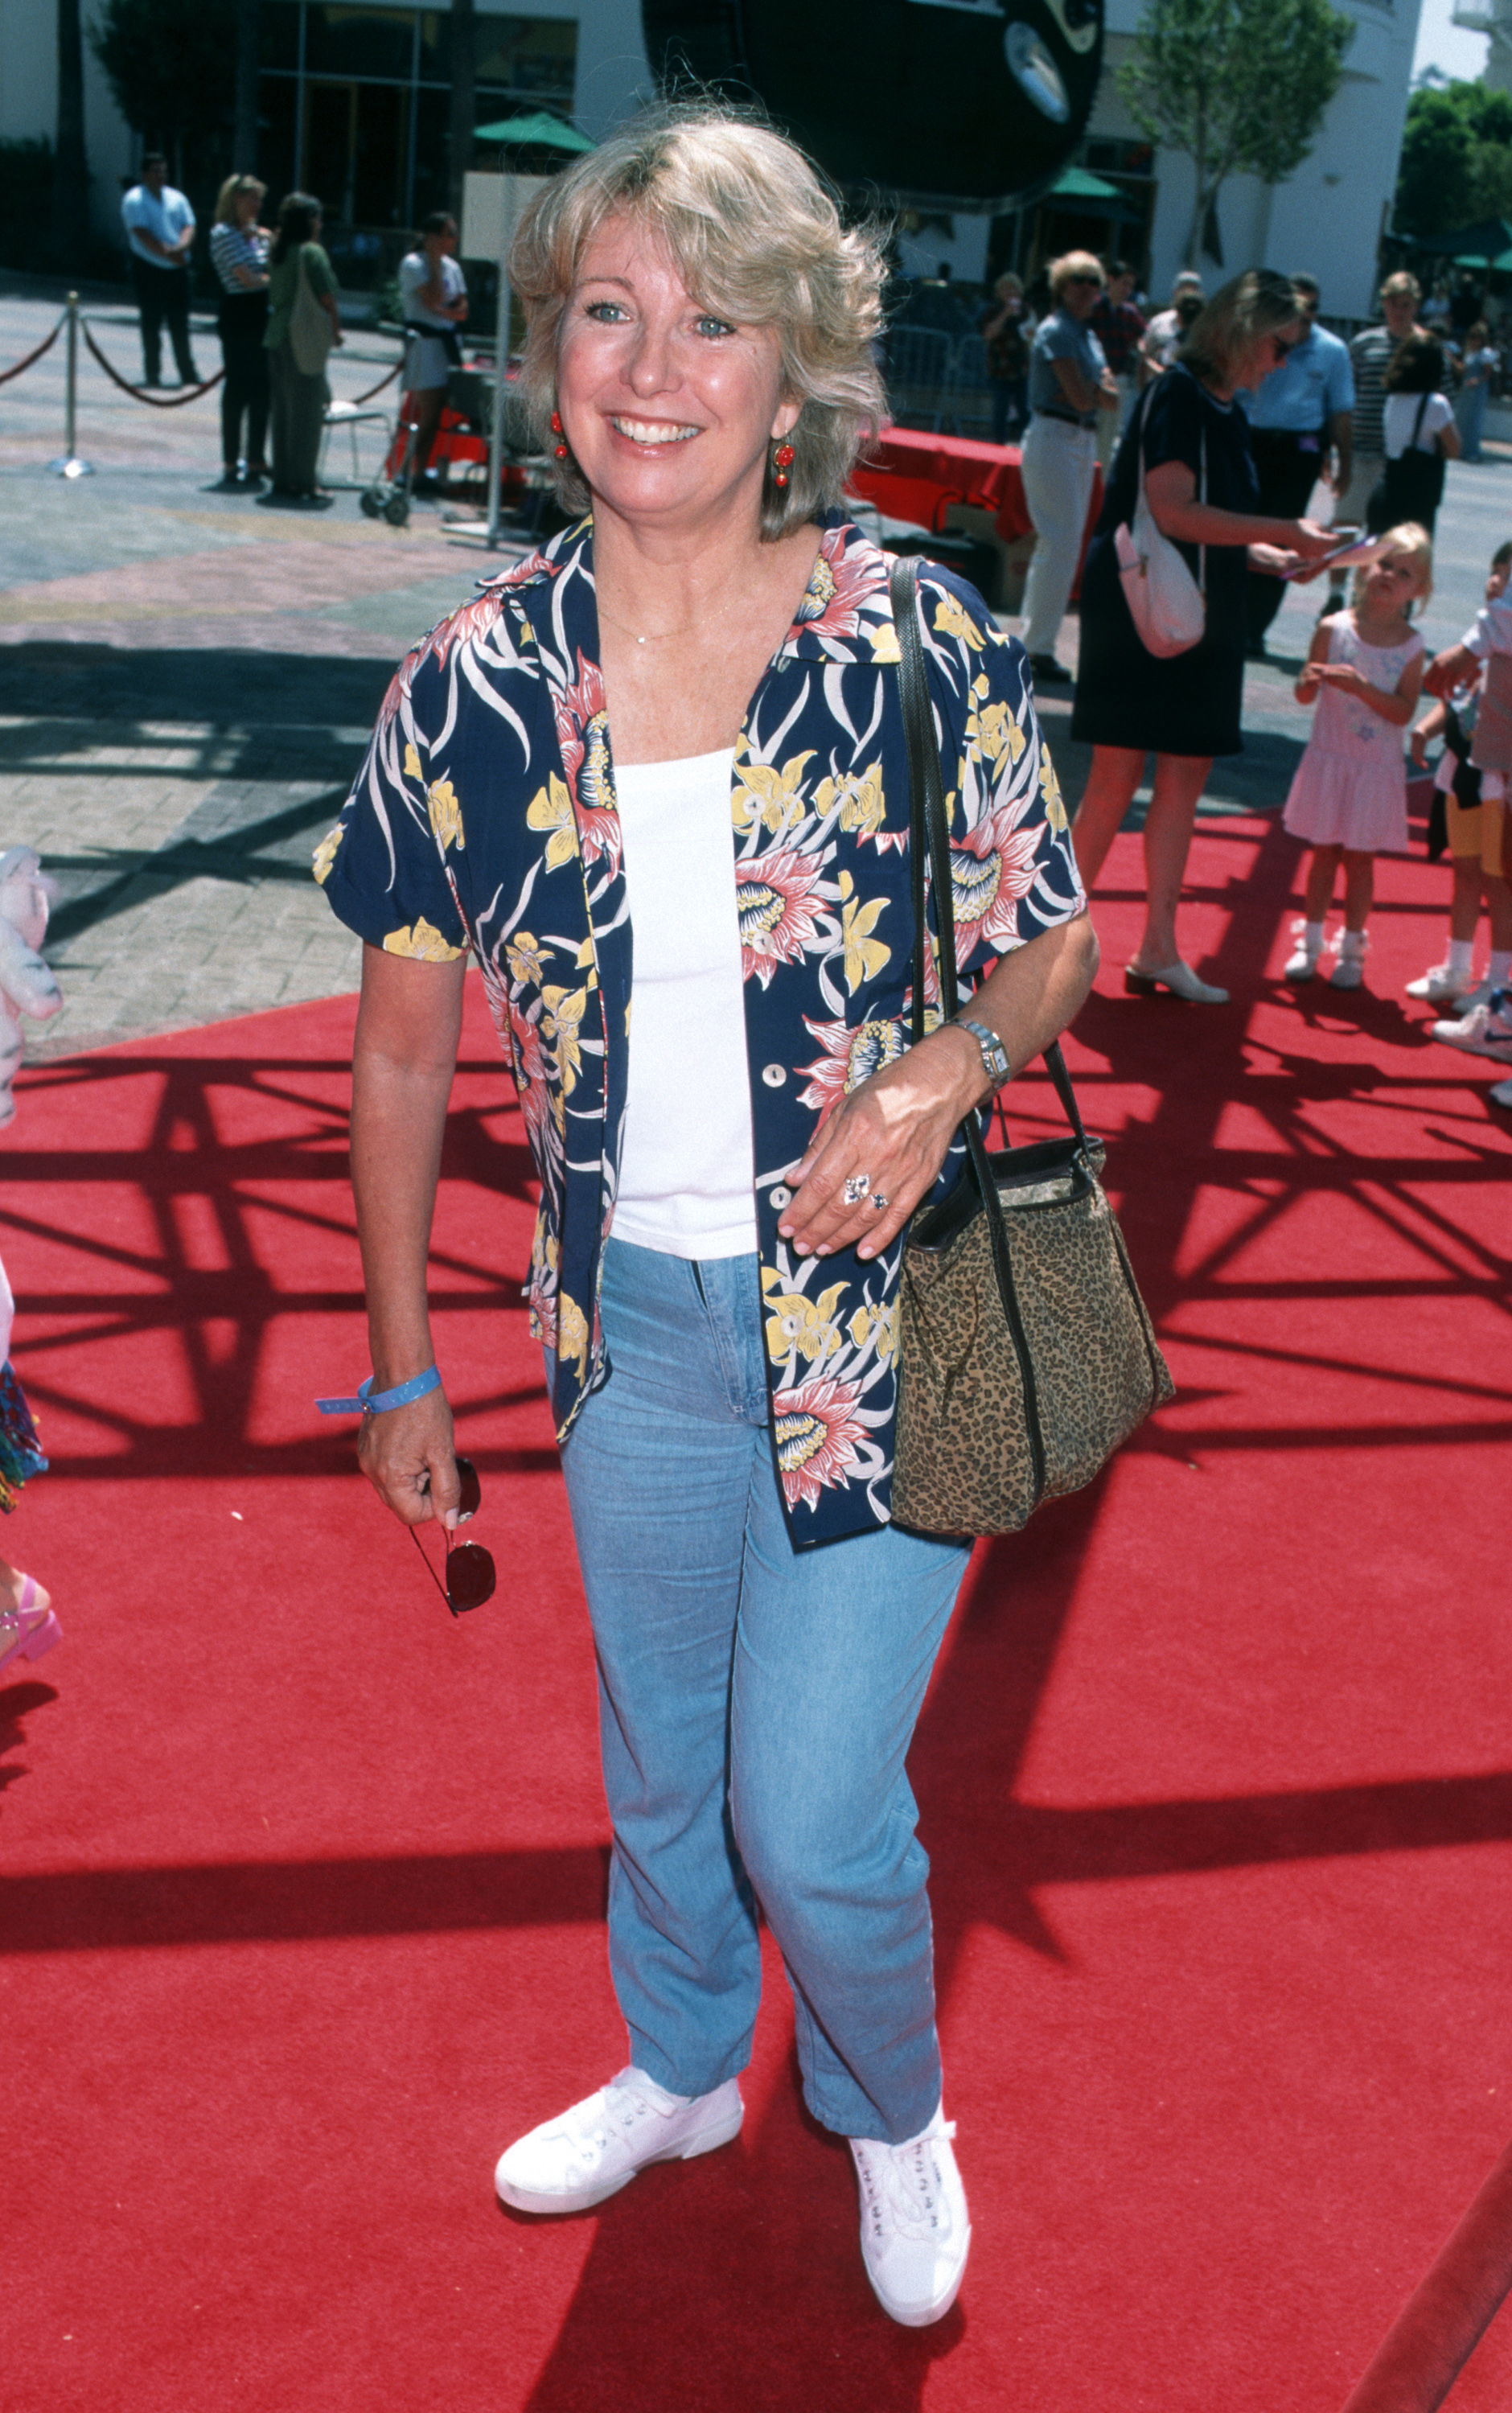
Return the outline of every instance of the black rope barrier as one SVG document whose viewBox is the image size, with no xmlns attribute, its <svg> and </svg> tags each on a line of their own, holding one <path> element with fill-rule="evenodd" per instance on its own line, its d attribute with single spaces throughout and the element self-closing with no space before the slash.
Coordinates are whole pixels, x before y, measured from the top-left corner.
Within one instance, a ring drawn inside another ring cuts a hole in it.
<svg viewBox="0 0 1512 2413">
<path fill-rule="evenodd" d="M 48 336 L 30 353 L 12 366 L 0 374 L 0 384 L 7 382 L 20 375 L 42 357 L 56 341 L 67 323 L 68 313 L 65 311 Z"/>
<path fill-rule="evenodd" d="M 382 392 L 398 377 L 404 366 L 404 354 L 381 381 L 367 391 L 352 399 L 351 407 L 355 407 L 366 403 Z"/>
<path fill-rule="evenodd" d="M 118 388 L 153 407 L 163 408 L 177 407 L 200 398 L 218 386 L 224 380 L 224 368 L 210 379 L 192 389 L 169 395 L 161 395 L 130 382 L 120 375 L 96 343 L 87 321 L 80 320 L 86 346 L 96 362 Z"/>
</svg>

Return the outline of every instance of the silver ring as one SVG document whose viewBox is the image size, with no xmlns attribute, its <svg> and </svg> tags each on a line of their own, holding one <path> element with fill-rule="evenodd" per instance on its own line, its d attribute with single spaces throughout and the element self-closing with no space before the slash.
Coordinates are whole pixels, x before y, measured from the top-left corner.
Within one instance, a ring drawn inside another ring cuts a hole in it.
<svg viewBox="0 0 1512 2413">
<path fill-rule="evenodd" d="M 867 1194 L 869 1190 L 869 1177 L 862 1173 L 850 1176 L 844 1183 L 842 1194 L 846 1204 L 852 1206 L 858 1204 Z"/>
<path fill-rule="evenodd" d="M 870 1204 L 873 1209 L 880 1213 L 886 1213 L 890 1203 L 885 1195 L 880 1192 L 871 1193 Z"/>
</svg>

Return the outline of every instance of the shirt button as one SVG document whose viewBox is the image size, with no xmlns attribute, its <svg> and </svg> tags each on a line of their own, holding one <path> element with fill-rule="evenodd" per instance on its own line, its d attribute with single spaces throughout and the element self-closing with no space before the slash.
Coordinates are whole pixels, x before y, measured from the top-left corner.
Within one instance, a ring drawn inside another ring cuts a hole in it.
<svg viewBox="0 0 1512 2413">
<path fill-rule="evenodd" d="M 779 1211 L 791 1203 L 793 1192 L 784 1186 L 778 1185 L 769 1192 L 771 1206 Z"/>
<path fill-rule="evenodd" d="M 763 1068 L 762 1077 L 765 1085 L 774 1088 L 782 1086 L 787 1078 L 786 1067 L 777 1063 L 772 1063 Z"/>
</svg>

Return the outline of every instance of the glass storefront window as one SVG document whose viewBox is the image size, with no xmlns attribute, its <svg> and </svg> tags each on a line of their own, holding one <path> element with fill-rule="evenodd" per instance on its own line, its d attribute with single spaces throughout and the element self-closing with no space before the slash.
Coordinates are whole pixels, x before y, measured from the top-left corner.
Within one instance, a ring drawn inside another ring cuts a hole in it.
<svg viewBox="0 0 1512 2413">
<path fill-rule="evenodd" d="M 299 59 L 299 0 L 261 0 L 259 15 L 259 58 L 261 68 L 297 69 Z"/>
<path fill-rule="evenodd" d="M 575 76 L 576 25 L 571 22 L 480 16 L 477 20 L 477 81 L 508 85 L 520 94 L 564 99 L 571 106 Z"/>
<path fill-rule="evenodd" d="M 452 13 L 433 8 L 358 5 L 358 0 L 261 0 L 259 10 L 259 172 L 270 185 L 270 209 L 297 183 L 323 200 L 330 238 L 402 228 L 449 201 Z M 577 21 L 487 11 L 475 17 L 476 125 L 545 106 L 570 119 L 574 99 Z"/>
<path fill-rule="evenodd" d="M 412 78 L 416 12 L 411 9 L 327 4 L 327 0 L 312 0 L 306 8 L 304 65 L 307 73 L 329 73 L 398 80 L 408 83 Z"/>
<path fill-rule="evenodd" d="M 539 20 L 522 16 L 481 13 L 475 17 L 475 78 L 478 85 L 497 84 L 516 94 L 555 100 L 570 109 L 574 88 L 577 27 L 575 21 Z M 451 83 L 452 19 L 449 12 L 424 11 L 421 14 L 420 77 L 422 82 Z"/>
</svg>

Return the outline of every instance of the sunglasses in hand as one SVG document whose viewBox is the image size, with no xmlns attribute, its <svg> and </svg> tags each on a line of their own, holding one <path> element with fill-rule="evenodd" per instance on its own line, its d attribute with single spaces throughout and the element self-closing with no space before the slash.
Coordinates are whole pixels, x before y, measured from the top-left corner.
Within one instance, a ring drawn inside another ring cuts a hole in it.
<svg viewBox="0 0 1512 2413">
<path fill-rule="evenodd" d="M 494 1594 L 497 1580 L 495 1563 L 488 1550 L 475 1543 L 453 1545 L 450 1530 L 442 1528 L 446 1547 L 444 1585 L 436 1571 L 415 1528 L 410 1532 L 433 1581 L 440 1591 L 453 1617 L 476 1609 Z M 455 1462 L 461 1488 L 458 1509 L 458 1523 L 468 1521 L 481 1506 L 481 1482 L 472 1462 L 458 1456 Z"/>
</svg>

